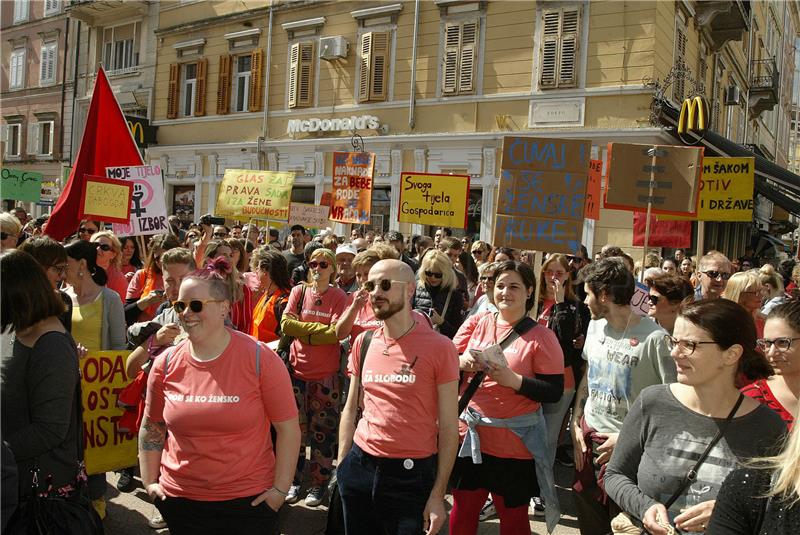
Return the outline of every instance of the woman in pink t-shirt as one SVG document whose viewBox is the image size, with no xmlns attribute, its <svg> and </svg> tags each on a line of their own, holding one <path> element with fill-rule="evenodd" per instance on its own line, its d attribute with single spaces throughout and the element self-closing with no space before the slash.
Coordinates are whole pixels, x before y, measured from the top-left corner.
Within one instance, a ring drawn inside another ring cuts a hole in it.
<svg viewBox="0 0 800 535">
<path fill-rule="evenodd" d="M 174 306 L 189 339 L 156 357 L 149 373 L 145 412 L 139 436 L 139 458 L 143 485 L 173 534 L 212 535 L 220 533 L 255 534 L 271 533 L 278 528 L 278 511 L 288 493 L 300 443 L 300 433 L 296 407 L 292 399 L 290 379 L 282 362 L 275 353 L 251 337 L 224 326 L 231 306 L 231 293 L 225 277 L 232 267 L 224 258 L 218 258 L 203 270 L 195 272 L 184 279 Z M 270 432 L 270 424 L 277 430 L 274 448 Z"/>
<path fill-rule="evenodd" d="M 108 279 L 106 286 L 116 292 L 124 305 L 128 286 L 128 281 L 121 269 L 121 261 L 122 255 L 121 244 L 117 237 L 110 231 L 101 231 L 92 235 L 90 242 L 97 243 L 97 265 L 103 268 L 106 272 Z"/>
<path fill-rule="evenodd" d="M 305 501 L 306 505 L 314 507 L 320 504 L 323 499 L 327 482 L 332 472 L 337 440 L 341 393 L 340 384 L 341 350 L 335 330 L 335 325 L 348 303 L 348 295 L 333 284 L 337 272 L 334 254 L 330 249 L 320 248 L 313 251 L 308 261 L 309 279 L 307 283 L 299 284 L 292 289 L 281 320 L 281 329 L 284 334 L 294 338 L 290 348 L 290 363 L 293 368 L 292 383 L 300 417 L 303 440 L 295 478 L 286 501 L 292 504 L 298 500 L 305 466 L 305 445 L 310 444 L 312 453 L 310 461 L 311 485 Z"/>
<path fill-rule="evenodd" d="M 528 505 L 532 497 L 541 495 L 537 481 L 538 465 L 552 467 L 552 459 L 542 454 L 547 452 L 541 403 L 558 401 L 563 391 L 564 358 L 555 333 L 537 324 L 525 332 L 503 350 L 496 347 L 528 313 L 534 305 L 535 275 L 532 268 L 524 263 L 505 261 L 498 265 L 495 272 L 494 295 L 498 313 L 484 313 L 475 326 L 470 338 L 456 336 L 462 371 L 470 373 L 486 369 L 487 374 L 465 411 L 492 419 L 498 427 L 477 424 L 480 455 L 458 457 L 451 478 L 454 502 L 450 523 L 450 534 L 467 535 L 476 533 L 480 512 L 490 491 L 500 518 L 503 533 L 529 533 Z M 517 430 L 525 431 L 526 441 L 505 425 L 511 418 L 520 424 Z M 503 359 L 493 357 L 486 366 L 473 351 L 484 355 L 502 352 Z M 553 487 L 542 481 L 542 493 L 554 495 Z M 468 428 L 462 421 L 461 428 L 462 440 L 467 438 Z M 552 485 L 552 471 L 547 478 Z"/>
</svg>

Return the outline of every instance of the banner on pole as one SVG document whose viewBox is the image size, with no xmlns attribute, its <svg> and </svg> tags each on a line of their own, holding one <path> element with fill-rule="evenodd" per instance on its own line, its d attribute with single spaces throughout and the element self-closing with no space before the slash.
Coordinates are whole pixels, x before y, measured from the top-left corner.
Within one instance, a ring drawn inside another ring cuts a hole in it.
<svg viewBox="0 0 800 535">
<path fill-rule="evenodd" d="M 329 219 L 341 223 L 368 224 L 370 220 L 375 154 L 363 152 L 334 152 L 333 157 L 334 166 L 333 173 L 333 185 Z"/>
<path fill-rule="evenodd" d="M 240 218 L 257 218 L 288 222 L 292 187 L 296 175 L 292 172 L 281 172 L 238 169 L 227 169 L 218 190 L 218 194 L 214 214 L 223 217 Z"/>
<path fill-rule="evenodd" d="M 398 217 L 398 221 L 427 225 L 455 228 L 466 228 L 469 197 L 470 179 L 469 175 L 458 175 L 403 172 L 401 178 Z"/>
<path fill-rule="evenodd" d="M 130 181 L 133 185 L 133 193 L 130 205 L 130 222 L 127 224 L 113 223 L 113 232 L 118 236 L 148 235 L 164 233 L 168 233 L 169 229 L 161 169 L 159 165 L 151 166 L 134 166 L 106 167 L 106 177 Z"/>
<path fill-rule="evenodd" d="M 292 202 L 290 206 L 289 220 L 288 223 L 289 227 L 296 225 L 301 225 L 307 228 L 326 228 L 329 224 L 328 218 L 330 207 L 325 205 L 316 205 L 301 203 L 296 203 Z"/>
<path fill-rule="evenodd" d="M 591 143 L 585 140 L 523 137 L 505 137 L 504 142 L 493 244 L 513 248 L 575 254 L 579 251 L 582 236 Z"/>
<path fill-rule="evenodd" d="M 137 465 L 137 440 L 135 436 L 119 430 L 118 422 L 124 411 L 117 405 L 118 393 L 131 382 L 125 372 L 125 362 L 130 351 L 91 351 L 80 361 L 81 373 L 81 390 L 83 409 L 83 429 L 86 469 L 89 474 L 102 473 Z"/>
<path fill-rule="evenodd" d="M 131 218 L 130 209 L 133 190 L 133 186 L 131 182 L 90 175 L 84 175 L 83 189 L 81 194 L 80 213 L 81 218 L 110 222 L 122 223 L 127 224 Z"/>
<path fill-rule="evenodd" d="M 39 202 L 41 197 L 41 188 L 43 175 L 40 173 L 7 168 L 3 167 L 0 171 L 0 199 L 4 199 L 31 202 Z"/>
<path fill-rule="evenodd" d="M 601 193 L 602 166 L 603 164 L 602 160 L 590 160 L 587 187 L 585 209 L 585 218 L 599 221 L 600 215 Z"/>
<path fill-rule="evenodd" d="M 647 246 L 654 247 L 687 248 L 691 247 L 692 229 L 691 221 L 657 221 L 655 215 L 651 213 L 650 230 Z M 642 212 L 634 212 L 633 231 L 633 235 L 632 246 L 644 246 L 646 226 L 646 213 Z"/>
</svg>

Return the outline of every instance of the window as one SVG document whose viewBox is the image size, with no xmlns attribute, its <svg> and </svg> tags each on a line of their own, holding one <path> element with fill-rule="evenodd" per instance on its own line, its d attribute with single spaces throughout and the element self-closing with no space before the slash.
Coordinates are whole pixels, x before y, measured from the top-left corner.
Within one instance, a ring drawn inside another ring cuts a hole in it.
<svg viewBox="0 0 800 535">
<path fill-rule="evenodd" d="M 305 107 L 313 105 L 314 97 L 313 85 L 314 83 L 314 56 L 315 42 L 312 41 L 293 43 L 290 47 L 289 68 L 288 85 L 288 108 Z"/>
<path fill-rule="evenodd" d="M 57 14 L 60 12 L 60 4 L 61 4 L 60 0 L 45 0 L 45 16 Z"/>
<path fill-rule="evenodd" d="M 673 64 L 676 66 L 686 66 L 686 56 L 687 36 L 686 21 L 680 12 L 676 18 L 674 40 Z M 673 84 L 673 100 L 680 103 L 685 99 L 685 79 L 679 74 Z"/>
<path fill-rule="evenodd" d="M 28 20 L 29 8 L 29 0 L 14 0 L 14 23 L 26 22 Z"/>
<path fill-rule="evenodd" d="M 358 102 L 375 101 L 385 101 L 388 97 L 389 53 L 391 37 L 391 32 L 366 32 L 361 35 L 358 49 L 357 98 Z"/>
<path fill-rule="evenodd" d="M 188 117 L 205 115 L 207 59 L 203 58 L 195 62 L 181 64 L 177 63 L 171 64 L 167 100 L 167 119 L 174 119 L 179 116 Z"/>
<path fill-rule="evenodd" d="M 572 88 L 578 86 L 578 56 L 580 25 L 580 7 L 565 7 L 560 9 L 544 10 L 542 14 L 542 24 L 540 48 L 540 74 L 539 85 L 540 89 L 563 88 Z"/>
<path fill-rule="evenodd" d="M 479 23 L 478 19 L 459 22 L 449 22 L 445 24 L 444 47 L 444 57 L 442 79 L 442 94 L 447 96 L 454 95 L 475 93 L 475 67 L 477 56 L 479 28 Z"/>
<path fill-rule="evenodd" d="M 129 72 L 135 70 L 139 63 L 139 22 L 135 22 L 129 24 L 103 29 L 103 63 L 106 69 L 111 73 Z"/>
<path fill-rule="evenodd" d="M 194 108 L 196 93 L 197 63 L 190 63 L 183 66 L 184 70 L 182 89 L 182 116 L 194 116 Z"/>
<path fill-rule="evenodd" d="M 53 84 L 56 82 L 57 43 L 55 42 L 43 43 L 41 50 L 40 73 L 40 85 Z"/>
<path fill-rule="evenodd" d="M 21 136 L 22 127 L 21 123 L 10 123 L 3 126 L 3 133 L 6 144 L 4 157 L 9 158 L 20 158 Z"/>
<path fill-rule="evenodd" d="M 52 156 L 53 150 L 53 133 L 54 121 L 50 120 L 39 120 L 38 122 L 29 124 L 28 141 L 28 146 L 27 151 L 29 155 L 48 156 Z"/>
<path fill-rule="evenodd" d="M 226 114 L 231 112 L 231 94 L 233 91 L 233 112 L 252 112 L 261 111 L 263 104 L 263 74 L 264 52 L 260 49 L 256 49 L 247 54 L 233 56 L 227 54 L 220 56 L 219 67 L 217 97 L 217 114 Z"/>
<path fill-rule="evenodd" d="M 25 48 L 19 48 L 12 51 L 9 63 L 9 89 L 17 89 L 25 87 L 25 62 L 26 52 Z"/>
<path fill-rule="evenodd" d="M 234 105 L 234 111 L 239 112 L 243 112 L 248 111 L 249 99 L 249 93 L 251 73 L 251 63 L 252 57 L 249 55 L 235 57 L 236 70 L 233 81 Z"/>
</svg>

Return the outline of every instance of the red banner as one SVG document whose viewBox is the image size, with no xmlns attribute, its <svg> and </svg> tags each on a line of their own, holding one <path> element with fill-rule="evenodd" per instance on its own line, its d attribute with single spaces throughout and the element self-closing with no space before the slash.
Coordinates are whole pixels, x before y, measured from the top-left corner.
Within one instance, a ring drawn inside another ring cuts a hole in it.
<svg viewBox="0 0 800 535">
<path fill-rule="evenodd" d="M 650 235 L 648 241 L 648 247 L 688 248 L 691 246 L 692 230 L 691 221 L 658 221 L 655 214 L 651 214 L 650 229 Z M 646 213 L 634 212 L 633 239 L 632 246 L 644 246 L 644 242 L 646 222 Z"/>
</svg>

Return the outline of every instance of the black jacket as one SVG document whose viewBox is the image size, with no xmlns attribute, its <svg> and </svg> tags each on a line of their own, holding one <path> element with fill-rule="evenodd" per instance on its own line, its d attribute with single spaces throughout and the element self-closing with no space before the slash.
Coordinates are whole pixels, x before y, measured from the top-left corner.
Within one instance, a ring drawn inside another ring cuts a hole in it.
<svg viewBox="0 0 800 535">
<path fill-rule="evenodd" d="M 583 362 L 582 355 L 582 348 L 575 348 L 573 341 L 580 336 L 586 334 L 590 317 L 588 307 L 579 301 L 564 300 L 564 302 L 555 304 L 551 310 L 547 325 L 556 335 L 563 352 L 566 366 L 573 366 L 573 372 L 582 367 Z"/>
<path fill-rule="evenodd" d="M 432 287 L 426 284 L 423 287 L 417 286 L 412 302 L 412 308 L 422 312 L 430 316 L 431 309 L 435 308 L 436 312 L 443 317 L 444 321 L 439 328 L 439 332 L 451 339 L 454 337 L 464 320 L 462 313 L 463 297 L 458 288 L 452 288 L 449 292 L 440 288 L 442 287 Z M 447 310 L 443 312 L 445 303 L 450 292 L 452 292 Z"/>
</svg>

